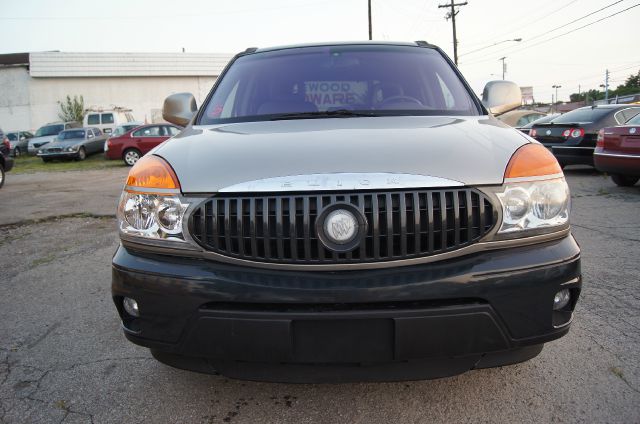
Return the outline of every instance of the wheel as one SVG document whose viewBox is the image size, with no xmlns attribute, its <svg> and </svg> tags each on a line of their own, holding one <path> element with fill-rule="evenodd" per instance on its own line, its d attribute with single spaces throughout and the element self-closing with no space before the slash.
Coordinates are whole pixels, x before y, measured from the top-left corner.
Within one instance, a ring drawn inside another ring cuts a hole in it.
<svg viewBox="0 0 640 424">
<path fill-rule="evenodd" d="M 14 149 L 13 156 L 15 157 L 19 157 L 21 154 L 20 148 L 19 147 L 15 147 Z"/>
<path fill-rule="evenodd" d="M 2 164 L 0 164 L 0 188 L 3 186 L 5 178 L 5 173 L 4 168 Z"/>
<path fill-rule="evenodd" d="M 85 147 L 80 147 L 80 148 L 77 155 L 77 160 L 81 161 L 86 159 L 86 152 L 84 148 Z"/>
<path fill-rule="evenodd" d="M 131 166 L 135 165 L 136 162 L 140 159 L 141 155 L 140 151 L 136 149 L 127 149 L 123 154 L 123 160 L 126 165 Z"/>
<path fill-rule="evenodd" d="M 640 179 L 640 177 L 638 176 L 614 175 L 610 175 L 614 183 L 618 186 L 625 187 L 629 187 L 635 185 Z"/>
<path fill-rule="evenodd" d="M 51 161 L 53 159 L 49 158 L 42 157 L 43 162 L 44 162 L 46 163 Z"/>
</svg>

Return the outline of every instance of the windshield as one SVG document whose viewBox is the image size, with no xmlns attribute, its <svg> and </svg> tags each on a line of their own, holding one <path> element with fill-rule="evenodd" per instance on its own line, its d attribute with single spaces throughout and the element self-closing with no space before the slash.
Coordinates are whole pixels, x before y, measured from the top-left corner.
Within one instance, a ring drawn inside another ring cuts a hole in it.
<svg viewBox="0 0 640 424">
<path fill-rule="evenodd" d="M 59 124 L 61 125 L 52 125 L 44 126 L 38 129 L 35 135 L 37 137 L 56 135 L 57 135 L 64 129 L 64 125 Z"/>
<path fill-rule="evenodd" d="M 594 122 L 600 119 L 613 111 L 612 109 L 598 108 L 594 108 L 589 107 L 577 109 L 562 115 L 555 119 L 551 121 L 553 124 L 572 123 L 589 123 Z"/>
<path fill-rule="evenodd" d="M 16 141 L 17 139 L 17 134 L 15 133 L 9 133 L 8 135 L 7 133 L 7 138 L 11 141 Z"/>
<path fill-rule="evenodd" d="M 85 135 L 85 131 L 83 130 L 72 130 L 68 131 L 64 131 L 59 134 L 58 138 L 59 140 L 78 139 L 84 139 Z"/>
<path fill-rule="evenodd" d="M 455 72 L 438 51 L 432 49 L 406 46 L 352 46 L 328 46 L 286 49 L 243 56 L 237 59 L 224 76 L 206 105 L 199 124 L 207 124 L 274 119 L 289 114 L 309 114 L 346 110 L 379 116 L 390 115 L 478 115 L 479 111 L 472 98 Z"/>
</svg>

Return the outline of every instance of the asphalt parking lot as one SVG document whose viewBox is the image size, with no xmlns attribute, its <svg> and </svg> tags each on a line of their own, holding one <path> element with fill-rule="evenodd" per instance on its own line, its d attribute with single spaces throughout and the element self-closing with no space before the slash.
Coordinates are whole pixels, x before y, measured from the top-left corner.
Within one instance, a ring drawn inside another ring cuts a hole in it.
<svg viewBox="0 0 640 424">
<path fill-rule="evenodd" d="M 6 185 L 0 192 L 0 422 L 188 423 L 245 422 L 283 423 L 494 422 L 640 422 L 640 270 L 640 186 L 622 189 L 589 168 L 567 170 L 573 198 L 572 229 L 583 250 L 584 287 L 570 335 L 547 345 L 539 357 L 512 367 L 474 371 L 450 379 L 380 384 L 302 385 L 254 383 L 176 370 L 154 361 L 148 351 L 124 340 L 110 296 L 110 259 L 118 244 L 114 217 L 115 207 L 127 168 L 24 175 L 8 174 Z"/>
</svg>

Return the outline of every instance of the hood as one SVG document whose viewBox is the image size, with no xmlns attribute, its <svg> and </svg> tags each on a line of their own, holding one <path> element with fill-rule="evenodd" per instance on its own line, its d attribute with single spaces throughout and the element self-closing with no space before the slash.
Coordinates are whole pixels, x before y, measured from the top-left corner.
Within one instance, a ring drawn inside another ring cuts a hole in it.
<svg viewBox="0 0 640 424">
<path fill-rule="evenodd" d="M 57 136 L 58 135 L 52 135 L 48 136 L 34 137 L 29 140 L 29 145 L 40 144 L 48 143 L 54 140 Z"/>
<path fill-rule="evenodd" d="M 46 148 L 56 147 L 67 148 L 84 142 L 84 138 L 78 138 L 74 139 L 56 140 L 55 140 L 48 144 Z"/>
<path fill-rule="evenodd" d="M 468 185 L 501 184 L 507 164 L 516 149 L 529 141 L 525 135 L 491 117 L 374 117 L 313 119 L 238 123 L 215 126 L 193 126 L 156 148 L 153 153 L 166 159 L 174 169 L 184 193 L 212 193 L 237 184 L 269 178 L 302 175 L 336 173 L 390 173 L 428 176 L 449 179 Z"/>
</svg>

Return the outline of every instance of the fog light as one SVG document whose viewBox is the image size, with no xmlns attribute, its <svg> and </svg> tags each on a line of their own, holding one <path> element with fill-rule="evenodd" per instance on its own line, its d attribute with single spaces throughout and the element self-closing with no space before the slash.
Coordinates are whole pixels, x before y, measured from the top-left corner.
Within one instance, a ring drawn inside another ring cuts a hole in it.
<svg viewBox="0 0 640 424">
<path fill-rule="evenodd" d="M 553 309 L 556 310 L 560 310 L 562 309 L 569 303 L 570 299 L 570 293 L 568 289 L 563 289 L 555 294 L 554 299 Z M 136 308 L 137 310 L 137 306 L 136 304 Z"/>
<path fill-rule="evenodd" d="M 126 297 L 123 300 L 123 306 L 125 311 L 130 315 L 134 317 L 139 317 L 139 308 L 137 302 L 133 299 Z"/>
</svg>

